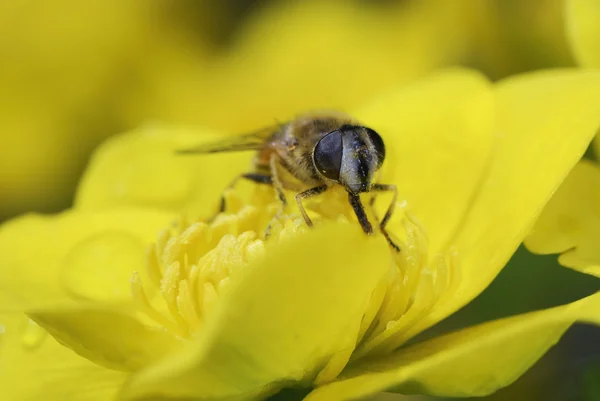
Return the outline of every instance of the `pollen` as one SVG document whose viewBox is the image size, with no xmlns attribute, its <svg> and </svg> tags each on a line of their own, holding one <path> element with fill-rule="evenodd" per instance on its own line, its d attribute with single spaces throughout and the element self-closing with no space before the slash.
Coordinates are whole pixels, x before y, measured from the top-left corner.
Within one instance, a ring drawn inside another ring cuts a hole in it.
<svg viewBox="0 0 600 401">
<path fill-rule="evenodd" d="M 133 272 L 130 279 L 132 297 L 138 311 L 157 325 L 182 338 L 189 338 L 199 331 L 218 299 L 227 289 L 232 277 L 249 263 L 264 253 L 266 241 L 277 242 L 293 236 L 303 229 L 300 216 L 279 215 L 277 204 L 272 197 L 259 190 L 249 204 L 245 204 L 234 191 L 228 190 L 225 194 L 227 210 L 212 219 L 188 223 L 183 218 L 174 228 L 162 230 L 155 243 L 149 246 L 146 253 L 145 274 L 147 282 L 143 282 L 140 272 Z"/>
</svg>

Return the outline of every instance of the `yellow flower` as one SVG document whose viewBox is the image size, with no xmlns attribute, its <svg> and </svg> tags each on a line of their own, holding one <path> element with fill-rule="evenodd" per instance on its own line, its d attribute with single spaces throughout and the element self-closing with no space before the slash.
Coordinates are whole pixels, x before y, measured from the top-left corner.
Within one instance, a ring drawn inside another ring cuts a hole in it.
<svg viewBox="0 0 600 401">
<path fill-rule="evenodd" d="M 526 246 L 533 252 L 544 254 L 561 253 L 558 260 L 562 265 L 600 277 L 600 250 L 597 245 L 600 238 L 600 212 L 597 207 L 600 196 L 600 167 L 596 161 L 585 160 L 578 163 L 544 209 L 531 234 L 525 241 Z M 566 2 L 567 18 L 567 31 L 573 51 L 581 65 L 585 67 L 600 68 L 600 2 L 592 0 L 570 0 Z M 598 136 L 593 143 L 597 153 L 600 149 L 600 142 Z M 600 105 L 595 112 L 600 115 Z"/>
<path fill-rule="evenodd" d="M 406 203 L 389 226 L 403 247 L 400 253 L 391 252 L 382 236 L 365 237 L 339 193 L 334 191 L 313 204 L 316 226 L 308 230 L 294 208 L 273 220 L 277 207 L 272 191 L 252 185 L 226 192 L 228 211 L 208 223 L 197 220 L 212 214 L 223 188 L 248 165 L 251 155 L 214 155 L 202 157 L 174 157 L 173 150 L 218 134 L 151 127 L 115 138 L 99 149 L 80 185 L 74 208 L 57 216 L 28 216 L 6 223 L 0 231 L 0 300 L 5 310 L 24 310 L 31 321 L 7 314 L 0 358 L 0 388 L 13 400 L 106 400 L 116 396 L 127 400 L 173 398 L 223 400 L 259 400 L 287 386 L 314 387 L 307 401 L 356 399 L 385 389 L 401 392 L 459 396 L 487 394 L 512 382 L 542 355 L 574 321 L 600 322 L 600 294 L 555 308 L 494 321 L 414 344 L 406 342 L 468 303 L 492 281 L 521 242 L 549 197 L 585 150 L 600 123 L 600 73 L 575 71 L 538 72 L 491 84 L 475 71 L 453 70 L 389 91 L 351 113 L 382 134 L 389 150 L 381 181 L 397 184 Z M 267 241 L 263 233 L 269 224 L 272 232 Z"/>
</svg>

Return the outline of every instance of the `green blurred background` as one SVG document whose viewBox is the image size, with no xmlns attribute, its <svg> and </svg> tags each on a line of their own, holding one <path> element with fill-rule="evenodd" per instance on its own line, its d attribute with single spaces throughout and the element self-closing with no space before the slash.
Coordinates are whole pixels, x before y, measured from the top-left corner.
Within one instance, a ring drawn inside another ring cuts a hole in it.
<svg viewBox="0 0 600 401">
<path fill-rule="evenodd" d="M 27 212 L 56 212 L 70 207 L 79 178 L 93 150 L 104 138 L 150 121 L 209 126 L 233 134 L 280 120 L 306 108 L 351 106 L 389 86 L 407 82 L 441 67 L 461 65 L 477 68 L 493 80 L 534 69 L 575 65 L 564 34 L 563 0 L 347 0 L 145 0 L 105 0 L 101 2 L 12 0 L 0 4 L 0 200 L 0 221 Z M 521 248 L 495 283 L 475 301 L 445 323 L 430 330 L 425 336 L 494 318 L 560 304 L 599 290 L 598 281 L 558 266 L 554 256 L 536 257 Z M 488 398 L 495 400 L 600 400 L 600 330 L 578 325 L 527 375 L 508 388 Z"/>
</svg>

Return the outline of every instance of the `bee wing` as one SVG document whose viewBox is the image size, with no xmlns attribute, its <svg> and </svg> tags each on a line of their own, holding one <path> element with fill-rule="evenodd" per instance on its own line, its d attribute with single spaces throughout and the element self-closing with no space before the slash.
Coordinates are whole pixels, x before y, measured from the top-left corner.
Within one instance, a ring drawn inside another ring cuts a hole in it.
<svg viewBox="0 0 600 401">
<path fill-rule="evenodd" d="M 253 133 L 225 138 L 219 141 L 206 143 L 193 147 L 176 151 L 177 154 L 205 154 L 225 152 L 233 152 L 255 150 L 263 149 L 267 140 L 282 127 L 278 126 L 276 127 L 270 127 Z"/>
</svg>

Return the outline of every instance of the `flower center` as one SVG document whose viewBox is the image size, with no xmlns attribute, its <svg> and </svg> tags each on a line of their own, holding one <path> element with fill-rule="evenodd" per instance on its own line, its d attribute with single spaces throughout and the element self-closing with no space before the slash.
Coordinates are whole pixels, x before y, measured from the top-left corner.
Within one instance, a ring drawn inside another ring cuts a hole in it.
<svg viewBox="0 0 600 401">
<path fill-rule="evenodd" d="M 146 272 L 150 282 L 142 283 L 140 272 L 133 272 L 131 279 L 131 293 L 138 310 L 156 323 L 178 336 L 188 338 L 198 332 L 219 296 L 227 289 L 231 277 L 255 258 L 264 252 L 265 238 L 265 228 L 268 227 L 269 240 L 279 240 L 293 235 L 299 230 L 305 229 L 299 216 L 284 216 L 274 217 L 278 206 L 269 194 L 269 202 L 265 202 L 265 191 L 257 190 L 251 204 L 244 204 L 234 191 L 228 190 L 225 194 L 227 211 L 218 215 L 210 222 L 197 222 L 190 224 L 183 221 L 178 224 L 177 228 L 163 231 L 159 234 L 157 241 L 147 249 L 146 260 Z"/>
<path fill-rule="evenodd" d="M 225 191 L 227 210 L 208 222 L 180 223 L 178 228 L 162 231 L 156 243 L 148 248 L 146 262 L 148 282 L 142 283 L 139 272 L 134 272 L 131 278 L 132 295 L 139 311 L 177 336 L 188 338 L 198 333 L 220 295 L 226 290 L 235 273 L 264 253 L 266 243 L 279 242 L 308 229 L 299 213 L 278 215 L 280 204 L 275 200 L 271 189 L 258 187 L 250 203 L 244 203 L 234 190 Z M 453 293 L 459 279 L 454 248 L 430 258 L 425 230 L 406 210 L 398 210 L 397 214 L 402 216 L 403 225 L 395 224 L 393 228 L 401 237 L 393 240 L 400 246 L 401 252 L 391 251 L 389 272 L 374 290 L 370 304 L 363 318 L 356 348 L 352 356 L 352 360 L 375 354 L 386 353 L 398 347 L 424 328 L 423 318 L 438 304 Z M 345 193 L 332 192 L 325 200 L 307 206 L 316 212 L 315 219 L 351 219 L 353 214 Z M 340 370 L 332 366 L 331 372 Z"/>
</svg>

